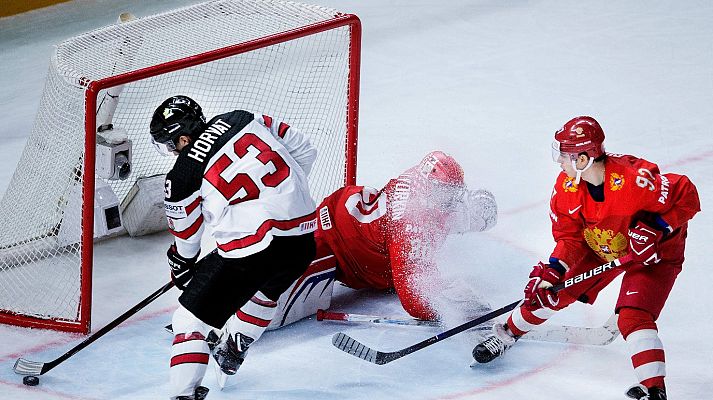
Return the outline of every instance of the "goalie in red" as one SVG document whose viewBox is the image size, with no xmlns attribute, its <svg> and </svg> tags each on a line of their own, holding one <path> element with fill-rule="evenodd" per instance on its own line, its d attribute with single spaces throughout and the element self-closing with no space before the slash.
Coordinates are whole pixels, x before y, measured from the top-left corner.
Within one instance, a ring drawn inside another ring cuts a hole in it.
<svg viewBox="0 0 713 400">
<path fill-rule="evenodd" d="M 334 254 L 337 262 L 336 279 L 353 288 L 394 289 L 406 311 L 414 317 L 422 319 L 443 319 L 443 309 L 458 303 L 472 313 L 480 312 L 483 307 L 466 285 L 444 281 L 436 266 L 434 257 L 449 233 L 462 233 L 470 231 L 483 231 L 494 226 L 497 220 L 497 207 L 493 195 L 485 190 L 467 190 L 463 170 L 454 158 L 440 151 L 435 151 L 428 154 L 421 162 L 390 181 L 382 190 L 361 186 L 348 186 L 338 190 L 323 200 L 317 209 L 319 222 L 315 237 L 318 246 L 317 257 Z"/>
<path fill-rule="evenodd" d="M 627 396 L 635 399 L 666 400 L 664 348 L 658 334 L 656 321 L 682 268 L 688 221 L 700 210 L 699 198 L 695 187 L 686 176 L 675 174 L 662 174 L 656 164 L 633 156 L 604 153 L 604 133 L 597 121 L 590 117 L 575 117 L 555 133 L 553 156 L 563 170 L 557 178 L 550 202 L 552 230 L 556 245 L 547 263 L 540 262 L 532 269 L 525 290 L 525 302 L 511 313 L 505 324 L 494 324 L 493 335 L 474 348 L 473 355 L 477 363 L 489 362 L 502 354 L 531 329 L 543 323 L 557 312 L 577 300 L 591 304 L 596 300 L 598 293 L 618 275 L 624 273 L 615 311 L 619 314 L 618 326 L 629 347 L 635 373 L 640 383 L 627 390 Z M 593 284 L 573 285 L 557 293 L 548 289 L 568 278 L 630 253 L 634 259 L 629 264 L 603 273 Z"/>
<path fill-rule="evenodd" d="M 390 181 L 380 190 L 363 186 L 345 186 L 326 197 L 317 208 L 318 222 L 316 231 L 317 255 L 305 273 L 279 298 L 277 314 L 268 329 L 275 329 L 314 314 L 319 308 L 327 308 L 331 303 L 332 285 L 335 278 L 349 287 L 356 289 L 369 288 L 395 291 L 404 309 L 412 316 L 420 319 L 439 320 L 446 325 L 456 325 L 490 310 L 489 305 L 479 299 L 467 283 L 453 279 L 446 279 L 436 265 L 435 256 L 448 234 L 483 231 L 491 228 L 497 223 L 497 206 L 494 196 L 486 190 L 467 190 L 463 170 L 454 158 L 440 151 L 435 151 L 428 154 L 421 162 Z M 235 331 L 233 324 L 237 319 L 233 315 L 222 331 L 231 333 Z"/>
<path fill-rule="evenodd" d="M 371 288 L 395 291 L 405 310 L 414 317 L 422 319 L 439 320 L 446 325 L 455 325 L 489 311 L 489 305 L 481 301 L 468 284 L 457 280 L 447 281 L 436 266 L 435 256 L 448 234 L 483 231 L 491 228 L 497 223 L 497 207 L 494 196 L 486 190 L 467 190 L 463 170 L 454 158 L 440 151 L 435 151 L 428 154 L 421 162 L 390 181 L 380 190 L 363 186 L 345 186 L 326 197 L 317 208 L 316 257 L 307 270 L 277 301 L 277 312 L 268 329 L 275 329 L 314 314 L 321 308 L 327 308 L 330 303 L 334 278 L 354 289 Z M 223 327 L 221 337 L 239 334 L 239 319 L 234 314 Z M 227 376 L 222 375 L 221 385 L 225 384 Z"/>
</svg>

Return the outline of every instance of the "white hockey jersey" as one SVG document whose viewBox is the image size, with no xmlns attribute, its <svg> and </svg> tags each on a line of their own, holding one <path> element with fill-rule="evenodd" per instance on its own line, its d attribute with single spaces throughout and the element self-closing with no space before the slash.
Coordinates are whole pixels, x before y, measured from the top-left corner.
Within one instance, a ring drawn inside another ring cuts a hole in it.
<svg viewBox="0 0 713 400">
<path fill-rule="evenodd" d="M 318 152 L 303 134 L 283 122 L 275 123 L 270 116 L 256 116 L 246 111 L 237 110 L 214 117 L 209 121 L 207 129 L 193 142 L 181 151 L 171 171 L 167 174 L 165 186 L 165 207 L 170 232 L 175 236 L 178 252 L 185 257 L 194 257 L 200 250 L 201 237 L 206 224 L 210 226 L 220 254 L 225 257 L 240 258 L 266 249 L 274 236 L 291 236 L 312 232 L 316 227 L 315 204 L 310 195 L 307 176 Z"/>
</svg>

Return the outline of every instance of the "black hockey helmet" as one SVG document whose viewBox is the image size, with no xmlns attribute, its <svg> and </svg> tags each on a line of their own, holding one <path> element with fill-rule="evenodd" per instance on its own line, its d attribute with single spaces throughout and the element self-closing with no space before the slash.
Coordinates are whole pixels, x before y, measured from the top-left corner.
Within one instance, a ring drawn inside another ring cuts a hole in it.
<svg viewBox="0 0 713 400">
<path fill-rule="evenodd" d="M 167 143 L 172 142 L 174 145 L 179 136 L 197 137 L 206 127 L 206 119 L 199 104 L 189 97 L 181 95 L 177 95 L 166 99 L 154 112 L 150 125 L 150 132 L 155 143 Z"/>
</svg>

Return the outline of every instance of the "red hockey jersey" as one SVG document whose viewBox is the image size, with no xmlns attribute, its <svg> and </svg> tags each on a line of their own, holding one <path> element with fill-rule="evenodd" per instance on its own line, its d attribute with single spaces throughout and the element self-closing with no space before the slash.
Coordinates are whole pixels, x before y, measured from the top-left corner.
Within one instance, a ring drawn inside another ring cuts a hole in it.
<svg viewBox="0 0 713 400">
<path fill-rule="evenodd" d="M 442 244 L 448 232 L 446 224 L 447 214 L 423 207 L 418 180 L 411 170 L 392 180 L 381 190 L 360 186 L 347 186 L 328 196 L 318 207 L 318 228 L 315 240 L 327 244 L 338 260 L 337 279 L 352 288 L 395 289 L 405 310 L 414 317 L 426 319 L 434 318 L 436 314 L 420 291 L 418 279 L 434 279 L 435 264 L 433 259 L 435 252 Z"/>
<path fill-rule="evenodd" d="M 688 221 L 701 209 L 696 188 L 686 176 L 674 174 L 661 174 L 657 165 L 648 161 L 628 155 L 609 154 L 605 162 L 605 177 L 602 202 L 595 201 L 590 194 L 587 183 L 574 184 L 574 179 L 562 172 L 557 179 L 550 202 L 553 237 L 557 243 L 551 256 L 561 260 L 571 266 L 576 265 L 587 252 L 592 251 L 604 262 L 626 255 L 628 251 L 628 229 L 635 220 L 644 220 L 652 226 L 668 228 L 669 233 L 660 244 L 658 253 L 663 262 L 682 263 Z"/>
</svg>

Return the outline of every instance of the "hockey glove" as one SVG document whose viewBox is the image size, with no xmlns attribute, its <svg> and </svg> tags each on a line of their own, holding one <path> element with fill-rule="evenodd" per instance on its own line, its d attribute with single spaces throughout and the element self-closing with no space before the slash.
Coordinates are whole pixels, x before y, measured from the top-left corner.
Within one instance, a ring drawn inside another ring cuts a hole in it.
<svg viewBox="0 0 713 400">
<path fill-rule="evenodd" d="M 171 278 L 178 289 L 183 290 L 192 278 L 194 271 L 194 267 L 198 257 L 198 254 L 191 258 L 183 258 L 178 252 L 175 243 L 169 247 L 167 254 L 168 264 L 170 268 Z"/>
<path fill-rule="evenodd" d="M 657 263 L 661 260 L 658 255 L 658 244 L 663 236 L 662 232 L 640 221 L 628 230 L 629 242 L 629 249 L 636 262 L 640 262 L 644 265 L 652 265 Z"/>
<path fill-rule="evenodd" d="M 529 276 L 530 279 L 527 284 L 524 291 L 525 295 L 525 301 L 524 305 L 530 310 L 534 310 L 546 307 L 548 308 L 555 309 L 559 303 L 558 293 L 551 291 L 551 287 L 561 282 L 566 270 L 562 264 L 555 258 L 550 258 L 550 264 L 545 264 L 541 262 L 534 266 L 532 271 Z"/>
<path fill-rule="evenodd" d="M 497 221 L 497 204 L 492 193 L 486 190 L 480 189 L 479 190 L 469 191 L 466 198 L 468 203 L 467 206 L 470 219 L 470 231 L 475 231 L 479 232 L 487 230 L 496 225 Z"/>
</svg>

